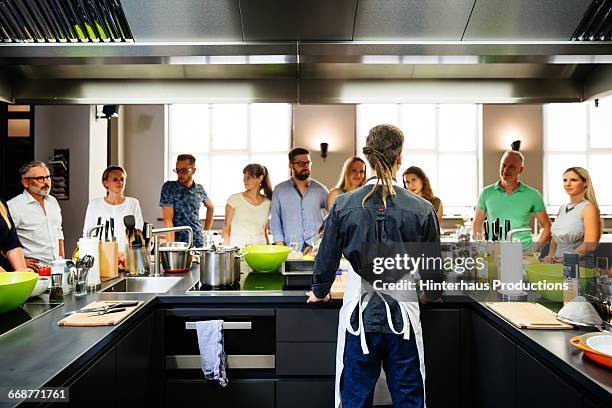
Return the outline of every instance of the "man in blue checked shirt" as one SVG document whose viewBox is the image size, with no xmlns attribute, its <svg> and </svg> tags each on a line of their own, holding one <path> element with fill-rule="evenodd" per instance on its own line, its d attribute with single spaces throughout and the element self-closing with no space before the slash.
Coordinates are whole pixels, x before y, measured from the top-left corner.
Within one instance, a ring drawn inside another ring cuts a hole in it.
<svg viewBox="0 0 612 408">
<path fill-rule="evenodd" d="M 194 156 L 190 154 L 182 154 L 177 157 L 175 172 L 178 180 L 165 182 L 161 189 L 160 205 L 162 212 L 164 227 L 189 226 L 193 229 L 193 243 L 195 247 L 202 247 L 203 243 L 202 231 L 203 227 L 199 217 L 199 210 L 202 204 L 206 207 L 206 216 L 203 229 L 208 230 L 212 227 L 214 207 L 212 202 L 202 186 L 194 181 L 193 176 L 196 170 Z M 169 233 L 165 235 L 168 241 L 187 241 L 189 235 L 184 231 L 178 231 L 174 233 Z"/>
<path fill-rule="evenodd" d="M 271 231 L 276 245 L 296 245 L 298 251 L 304 251 L 306 246 L 311 246 L 317 236 L 322 225 L 326 208 L 327 188 L 315 180 L 310 178 L 311 161 L 309 151 L 303 148 L 294 148 L 289 153 L 289 166 L 292 175 L 290 179 L 277 185 L 273 191 L 271 213 Z"/>
</svg>

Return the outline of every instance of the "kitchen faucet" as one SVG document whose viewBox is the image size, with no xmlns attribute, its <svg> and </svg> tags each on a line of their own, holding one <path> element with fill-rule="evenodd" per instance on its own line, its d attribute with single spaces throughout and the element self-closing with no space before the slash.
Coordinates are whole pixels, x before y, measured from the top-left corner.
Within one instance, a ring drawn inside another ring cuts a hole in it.
<svg viewBox="0 0 612 408">
<path fill-rule="evenodd" d="M 513 229 L 507 232 L 506 237 L 506 241 L 512 241 L 512 238 L 514 234 L 522 232 L 531 232 L 531 229 L 529 228 L 516 228 L 518 229 Z"/>
<path fill-rule="evenodd" d="M 187 249 L 190 249 L 192 247 L 193 239 L 193 231 L 191 227 L 187 226 L 180 226 L 176 227 L 170 227 L 154 229 L 150 230 L 154 240 L 154 268 L 153 272 L 151 276 L 156 277 L 161 276 L 160 266 L 159 251 L 159 235 L 164 234 L 169 232 L 182 231 L 182 230 L 187 231 L 188 235 L 188 244 Z M 177 250 L 174 247 L 173 250 Z"/>
</svg>

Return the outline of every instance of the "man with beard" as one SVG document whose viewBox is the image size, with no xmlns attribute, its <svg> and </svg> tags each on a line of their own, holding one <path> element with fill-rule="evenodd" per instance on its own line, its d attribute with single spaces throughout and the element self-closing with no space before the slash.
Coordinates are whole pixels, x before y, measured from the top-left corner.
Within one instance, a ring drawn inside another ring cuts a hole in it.
<svg viewBox="0 0 612 408">
<path fill-rule="evenodd" d="M 166 181 L 162 187 L 159 205 L 162 209 L 164 227 L 190 226 L 193 232 L 193 243 L 195 247 L 203 247 L 203 230 L 209 230 L 213 222 L 214 206 L 202 185 L 195 182 L 194 178 L 196 158 L 190 154 L 179 154 L 176 161 L 176 167 L 173 171 L 177 174 L 177 181 Z M 188 242 L 188 235 L 186 231 L 175 231 L 166 234 L 166 241 L 175 241 Z M 203 225 L 199 218 L 199 212 L 202 205 L 206 206 L 206 217 Z"/>
<path fill-rule="evenodd" d="M 64 247 L 61 210 L 57 201 L 54 197 L 49 195 L 51 187 L 51 178 L 49 170 L 45 163 L 38 161 L 33 161 L 22 166 L 19 171 L 24 189 L 23 193 L 13 198 L 7 202 L 19 238 L 23 246 L 27 266 L 36 271 L 42 266 L 51 263 L 54 259 L 64 258 Z"/>
<path fill-rule="evenodd" d="M 297 250 L 302 251 L 316 239 L 323 222 L 323 212 L 326 208 L 327 188 L 315 180 L 310 178 L 310 168 L 311 164 L 309 151 L 303 148 L 294 148 L 289 153 L 289 167 L 292 177 L 288 180 L 277 185 L 273 191 L 271 213 L 271 231 L 276 245 L 297 244 Z"/>
</svg>

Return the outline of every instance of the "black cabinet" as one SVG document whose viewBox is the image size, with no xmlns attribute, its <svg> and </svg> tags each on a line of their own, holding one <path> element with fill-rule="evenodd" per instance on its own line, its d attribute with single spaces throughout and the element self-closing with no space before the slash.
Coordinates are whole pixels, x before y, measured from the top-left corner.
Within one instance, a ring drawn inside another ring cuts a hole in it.
<svg viewBox="0 0 612 408">
<path fill-rule="evenodd" d="M 431 408 L 460 407 L 462 402 L 462 394 L 463 390 L 461 385 L 462 371 L 461 346 L 465 335 L 461 323 L 461 309 L 428 309 L 421 312 L 421 323 L 423 335 L 426 373 L 426 396 L 427 406 Z"/>
<path fill-rule="evenodd" d="M 142 404 L 148 401 L 155 401 L 159 396 L 156 381 L 160 371 L 152 368 L 156 366 L 156 361 L 162 358 L 162 351 L 159 346 L 160 336 L 154 335 L 154 315 L 150 315 L 116 344 L 116 389 L 119 406 L 129 406 Z"/>
<path fill-rule="evenodd" d="M 276 337 L 277 341 L 303 341 L 326 342 L 335 342 L 337 339 L 338 328 L 339 310 L 330 310 L 324 309 L 312 308 L 310 309 L 278 309 L 276 315 L 277 319 L 276 328 Z"/>
<path fill-rule="evenodd" d="M 282 380 L 278 381 L 276 385 L 276 408 L 302 408 L 325 407 L 333 407 L 334 401 L 334 389 L 335 383 L 333 379 L 331 380 L 310 380 L 306 381 Z"/>
<path fill-rule="evenodd" d="M 69 404 L 61 403 L 53 404 L 53 406 L 66 407 L 101 406 L 110 408 L 116 406 L 115 374 L 116 366 L 116 354 L 115 347 L 112 348 L 92 363 L 90 367 L 81 375 L 69 385 Z"/>
<path fill-rule="evenodd" d="M 322 375 L 335 376 L 335 365 L 336 343 L 328 342 L 278 342 L 276 346 L 277 350 L 276 359 L 276 374 L 286 376 L 318 376 Z"/>
<path fill-rule="evenodd" d="M 161 394 L 160 385 L 162 351 L 160 344 L 160 336 L 155 334 L 154 314 L 149 314 L 134 328 L 124 335 L 108 350 L 88 364 L 88 368 L 81 374 L 67 382 L 63 386 L 69 387 L 69 403 L 55 403 L 50 406 L 67 407 L 102 406 L 106 408 L 147 405 L 159 406 Z"/>
<path fill-rule="evenodd" d="M 471 342 L 470 354 L 472 365 L 471 377 L 473 381 L 473 406 L 487 408 L 491 407 L 502 408 L 514 408 L 516 404 L 515 384 L 517 371 L 516 366 L 516 347 L 514 343 L 476 313 L 472 313 Z M 534 406 L 530 403 L 523 406 Z"/>
<path fill-rule="evenodd" d="M 516 407 L 536 406 L 539 407 L 551 407 L 580 408 L 583 406 L 582 399 L 582 395 L 576 390 L 535 359 L 529 355 L 519 347 L 516 347 Z"/>
<path fill-rule="evenodd" d="M 206 408 L 229 407 L 273 408 L 275 403 L 275 380 L 265 379 L 230 379 L 227 387 L 221 387 L 217 382 L 206 382 L 202 380 L 183 380 L 175 379 L 167 381 L 164 406 L 173 408 L 180 407 L 199 407 Z"/>
</svg>

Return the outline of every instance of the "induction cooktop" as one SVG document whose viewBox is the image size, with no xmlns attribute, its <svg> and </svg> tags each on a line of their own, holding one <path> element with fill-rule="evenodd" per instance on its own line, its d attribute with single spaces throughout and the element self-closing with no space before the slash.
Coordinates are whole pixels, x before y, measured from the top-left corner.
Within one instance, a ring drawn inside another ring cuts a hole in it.
<svg viewBox="0 0 612 408">
<path fill-rule="evenodd" d="M 22 325 L 27 323 L 63 305 L 63 303 L 30 303 L 26 302 L 20 307 L 11 311 L 3 313 L 0 313 L 0 336 L 2 336 Z"/>
</svg>

